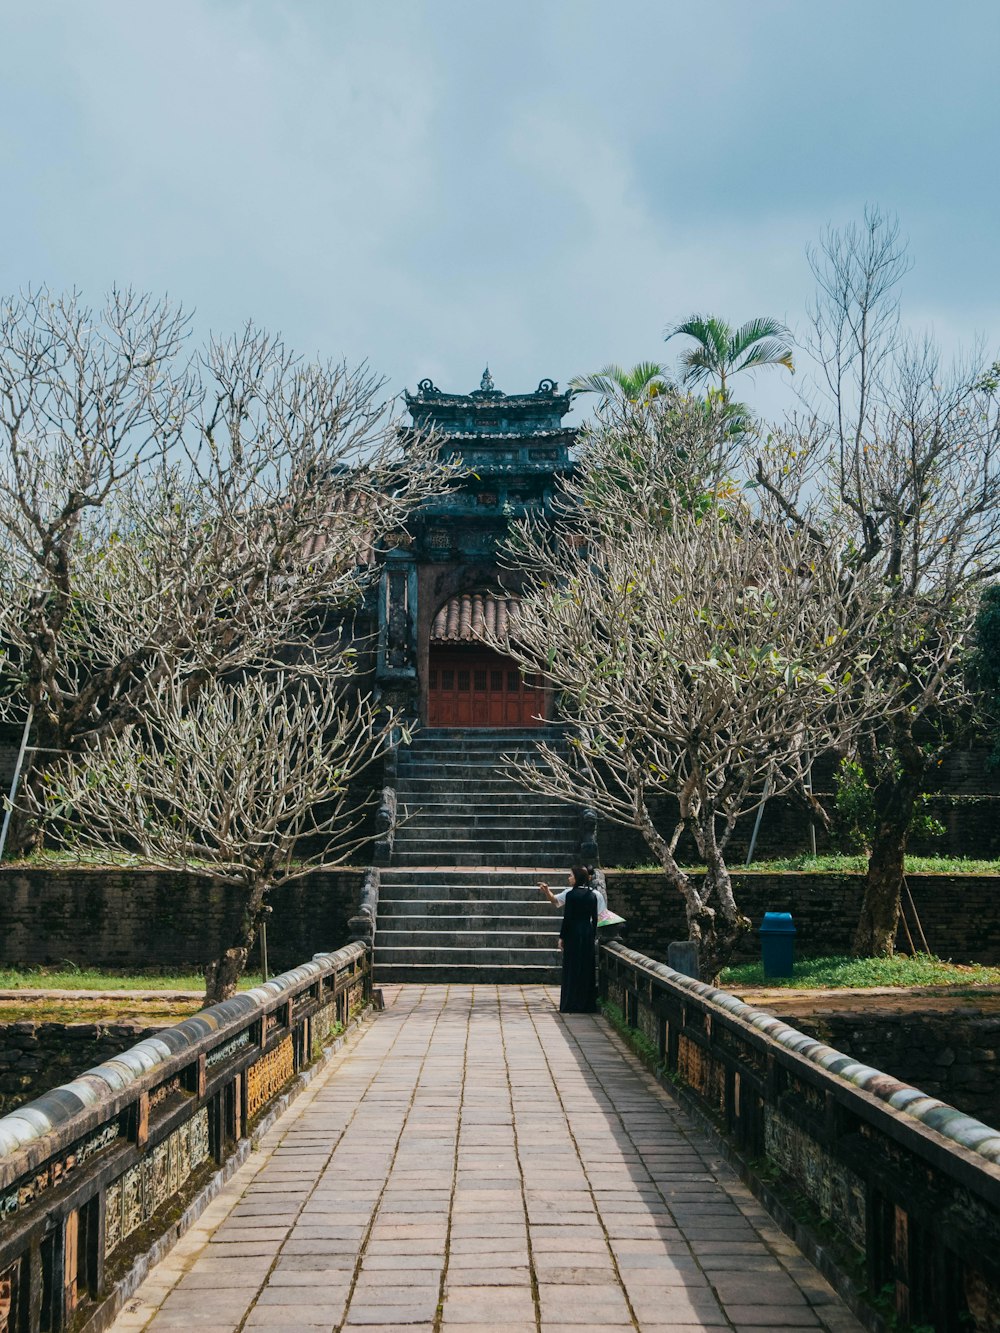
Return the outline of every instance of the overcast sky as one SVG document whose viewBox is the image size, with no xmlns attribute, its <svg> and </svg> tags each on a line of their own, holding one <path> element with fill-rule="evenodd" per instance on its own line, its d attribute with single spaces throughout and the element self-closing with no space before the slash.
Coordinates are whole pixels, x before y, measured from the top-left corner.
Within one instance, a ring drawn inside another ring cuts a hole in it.
<svg viewBox="0 0 1000 1333">
<path fill-rule="evenodd" d="M 990 0 L 718 0 L 708 3 L 673 0 L 499 0 L 25 0 L 3 6 L 0 159 L 4 189 L 0 292 L 43 281 L 56 288 L 78 286 L 94 300 L 114 282 L 168 294 L 195 311 L 198 330 L 228 331 L 251 319 L 282 332 L 304 354 L 369 361 L 397 391 L 426 375 L 451 391 L 475 388 L 487 359 L 499 388 L 520 392 L 616 361 L 669 358 L 663 328 L 697 311 L 735 320 L 771 313 L 803 332 L 812 283 L 804 252 L 825 226 L 859 218 L 866 201 L 898 213 L 916 264 L 904 291 L 909 321 L 931 326 L 949 348 L 982 335 L 991 350 L 1000 347 L 999 4 Z M 740 394 L 773 411 L 784 391 L 777 370 Z"/>
</svg>

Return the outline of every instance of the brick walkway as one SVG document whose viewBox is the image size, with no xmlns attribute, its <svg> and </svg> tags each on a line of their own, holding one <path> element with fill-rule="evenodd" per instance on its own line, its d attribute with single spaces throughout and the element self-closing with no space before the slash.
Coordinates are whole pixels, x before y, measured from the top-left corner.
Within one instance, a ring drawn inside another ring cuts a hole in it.
<svg viewBox="0 0 1000 1333">
<path fill-rule="evenodd" d="M 828 1329 L 841 1333 L 861 1327 L 662 1089 L 596 1017 L 559 1018 L 551 992 L 541 988 L 410 985 L 387 991 L 387 1009 L 352 1040 L 268 1134 L 257 1151 L 117 1318 L 116 1332 L 198 1330 L 412 1329 L 509 1333 L 556 1329 Z"/>
</svg>

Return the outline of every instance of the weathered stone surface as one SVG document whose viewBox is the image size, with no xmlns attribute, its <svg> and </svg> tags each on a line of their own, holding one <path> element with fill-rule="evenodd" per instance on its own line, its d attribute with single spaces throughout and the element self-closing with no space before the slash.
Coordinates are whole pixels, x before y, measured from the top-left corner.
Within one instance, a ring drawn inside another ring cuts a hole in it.
<svg viewBox="0 0 1000 1333">
<path fill-rule="evenodd" d="M 860 1327 L 828 1286 L 784 1237 L 671 1097 L 593 1016 L 558 1016 L 551 990 L 539 987 L 387 987 L 387 1009 L 340 1054 L 264 1138 L 258 1151 L 139 1291 L 116 1325 L 118 1333 L 184 1327 L 183 1314 L 226 1330 L 312 1327 L 469 1329 L 521 1333 L 536 1329 L 803 1327 L 859 1333 Z M 260 1233 L 258 1242 L 222 1238 L 249 1234 L 248 1215 Z M 265 1226 L 269 1200 L 281 1216 L 281 1225 Z M 303 1181 L 300 1194 L 289 1192 L 288 1180 Z M 217 1281 L 204 1282 L 206 1264 Z"/>
<path fill-rule="evenodd" d="M 736 872 L 733 876 L 734 893 L 741 908 L 757 928 L 766 911 L 791 911 L 796 928 L 796 954 L 807 955 L 849 954 L 863 894 L 863 875 Z M 930 947 L 935 953 L 958 962 L 1000 963 L 1000 879 L 996 876 L 957 876 L 909 874 L 907 878 Z M 606 870 L 609 906 L 628 920 L 621 939 L 629 947 L 655 958 L 666 958 L 671 941 L 684 938 L 686 931 L 683 900 L 656 871 Z M 750 932 L 742 956 L 759 958 L 760 951 L 756 933 Z M 601 843 L 602 862 L 612 866 L 611 849 Z"/>
<path fill-rule="evenodd" d="M 238 890 L 194 876 L 169 872 L 75 868 L 63 869 L 2 867 L 0 871 L 0 964 L 23 966 L 74 962 L 89 966 L 126 969 L 198 969 L 218 954 L 222 940 L 230 941 L 242 910 Z M 271 972 L 287 969 L 329 946 L 331 940 L 348 939 L 347 923 L 358 899 L 363 871 L 348 868 L 312 874 L 285 886 L 267 934 Z"/>
</svg>

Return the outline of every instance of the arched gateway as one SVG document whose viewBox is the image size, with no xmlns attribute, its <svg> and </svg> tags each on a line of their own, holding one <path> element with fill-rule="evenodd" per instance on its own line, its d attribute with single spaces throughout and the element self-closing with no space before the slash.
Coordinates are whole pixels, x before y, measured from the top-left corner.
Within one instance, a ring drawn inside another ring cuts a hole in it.
<svg viewBox="0 0 1000 1333">
<path fill-rule="evenodd" d="M 445 494 L 423 504 L 410 519 L 407 540 L 386 555 L 380 588 L 378 678 L 386 698 L 430 727 L 519 728 L 539 726 L 551 713 L 551 699 L 535 680 L 483 642 L 483 630 L 501 630 L 518 611 L 517 587 L 498 564 L 498 551 L 513 517 L 550 514 L 559 478 L 572 470 L 569 451 L 577 432 L 561 424 L 570 407 L 570 393 L 558 393 L 555 381 L 544 379 L 533 393 L 507 395 L 496 389 L 487 368 L 479 389 L 467 395 L 444 393 L 426 379 L 405 399 L 416 429 L 434 428 L 443 438 L 442 455 L 461 459 L 466 469 Z"/>
</svg>

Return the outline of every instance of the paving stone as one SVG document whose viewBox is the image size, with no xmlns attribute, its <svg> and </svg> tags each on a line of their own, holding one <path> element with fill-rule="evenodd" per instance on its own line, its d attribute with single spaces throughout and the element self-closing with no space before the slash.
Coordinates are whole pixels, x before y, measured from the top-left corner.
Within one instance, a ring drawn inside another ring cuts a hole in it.
<svg viewBox="0 0 1000 1333">
<path fill-rule="evenodd" d="M 827 1333 L 858 1333 L 860 1326 L 836 1295 L 774 1224 L 684 1113 L 594 1016 L 559 1016 L 545 987 L 386 987 L 386 1011 L 349 1040 L 284 1117 L 118 1317 L 116 1333 L 236 1329 L 245 1315 L 248 1333 L 327 1328 L 432 1332 L 445 1282 L 438 1326 L 446 1333 L 634 1329 L 633 1309 L 641 1330 L 826 1328 Z"/>
<path fill-rule="evenodd" d="M 816 1328 L 820 1326 L 819 1321 L 808 1308 L 800 1308 L 776 1305 L 772 1306 L 760 1305 L 734 1305 L 726 1305 L 726 1311 L 733 1324 L 738 1328 L 772 1329 L 787 1328 Z"/>
</svg>

